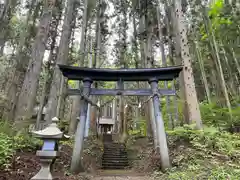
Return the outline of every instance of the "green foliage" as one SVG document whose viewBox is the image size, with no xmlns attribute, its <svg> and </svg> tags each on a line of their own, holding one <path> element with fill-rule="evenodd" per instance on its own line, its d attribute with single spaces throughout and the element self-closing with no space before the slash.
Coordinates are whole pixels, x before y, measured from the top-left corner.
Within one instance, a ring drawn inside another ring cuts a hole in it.
<svg viewBox="0 0 240 180">
<path fill-rule="evenodd" d="M 168 131 L 168 134 L 173 136 L 176 138 L 183 139 L 190 143 L 196 148 L 200 150 L 215 151 L 219 153 L 223 153 L 226 154 L 232 158 L 240 157 L 240 137 L 239 135 L 231 134 L 227 132 L 220 132 L 215 128 L 206 128 L 203 130 L 194 130 L 191 126 L 187 125 L 186 126 L 177 128 L 173 131 Z"/>
<path fill-rule="evenodd" d="M 207 126 L 212 126 L 216 127 L 220 129 L 228 129 L 233 126 L 240 126 L 240 107 L 238 104 L 238 100 L 235 101 L 237 102 L 232 102 L 232 116 L 230 116 L 229 111 L 227 107 L 223 107 L 218 104 L 214 102 L 210 104 L 205 102 L 200 103 L 200 108 L 203 124 Z M 171 117 L 173 118 L 175 122 L 175 126 L 179 126 L 181 121 L 182 123 L 183 121 L 183 116 L 184 118 L 183 109 L 183 101 L 179 100 L 177 101 L 178 115 L 178 119 L 176 122 L 176 108 L 173 102 L 173 98 L 171 96 L 169 105 L 169 109 L 167 111 L 166 103 L 166 99 L 164 98 L 161 99 L 161 109 L 163 116 L 165 127 L 168 128 L 169 121 L 169 117 L 168 114 L 171 113 Z"/>
<path fill-rule="evenodd" d="M 174 146 L 173 152 L 174 156 L 173 159 L 173 163 L 174 167 L 168 170 L 166 174 L 161 174 L 164 178 L 173 180 L 181 179 L 186 180 L 195 178 L 198 179 L 217 179 L 221 180 L 228 179 L 238 179 L 240 176 L 239 164 L 238 160 L 240 156 L 240 136 L 231 134 L 226 132 L 220 132 L 215 128 L 210 127 L 205 127 L 204 130 L 194 130 L 194 125 L 186 125 L 183 127 L 179 127 L 172 131 L 168 131 L 169 142 L 170 146 Z"/>
<path fill-rule="evenodd" d="M 183 101 L 179 99 L 177 99 L 176 103 L 174 100 L 174 97 L 169 97 L 169 105 L 167 110 L 166 102 L 166 98 L 161 98 L 161 110 L 163 117 L 164 123 L 167 130 L 169 127 L 169 113 L 171 116 L 173 122 L 174 120 L 174 125 L 177 126 L 179 126 L 183 120 L 184 115 L 183 112 Z M 177 118 L 179 119 L 176 119 Z"/>
<path fill-rule="evenodd" d="M 21 132 L 23 133 L 18 133 L 11 125 L 5 122 L 1 122 L 0 125 L 0 168 L 6 168 L 10 165 L 10 161 L 11 159 L 17 151 L 29 150 L 27 151 L 35 150 L 40 144 L 41 143 L 40 140 L 34 138 L 27 133 Z"/>
<path fill-rule="evenodd" d="M 227 108 L 226 107 L 222 107 L 218 105 L 215 103 L 210 104 L 206 103 L 201 103 L 200 106 L 201 113 L 203 121 L 204 124 L 210 126 L 220 127 L 224 128 L 228 128 L 232 126 L 239 126 L 240 124 L 240 107 L 238 106 L 232 108 L 232 119 Z"/>
<path fill-rule="evenodd" d="M 203 166 L 193 165 L 188 167 L 190 168 L 188 168 L 181 172 L 172 170 L 172 172 L 168 174 L 168 179 L 174 180 L 178 180 L 181 179 L 181 180 L 198 179 L 219 180 L 234 179 L 238 179 L 240 174 L 240 171 L 237 169 L 230 168 L 226 166 L 221 166 L 211 167 L 211 169 L 205 168 L 201 167 Z"/>
<path fill-rule="evenodd" d="M 131 130 L 129 130 L 128 134 L 131 136 L 136 136 L 134 135 L 139 136 L 146 136 L 147 134 L 147 127 L 146 120 L 144 119 L 140 120 L 137 120 L 136 128 L 135 128 Z"/>
<path fill-rule="evenodd" d="M 3 133 L 0 133 L 0 167 L 2 167 L 6 168 L 9 164 L 8 164 L 14 152 L 13 149 L 12 139 L 7 135 Z"/>
<path fill-rule="evenodd" d="M 5 107 L 6 103 L 7 103 L 7 99 L 3 92 L 0 92 L 0 110 L 1 112 L 1 108 Z"/>
</svg>

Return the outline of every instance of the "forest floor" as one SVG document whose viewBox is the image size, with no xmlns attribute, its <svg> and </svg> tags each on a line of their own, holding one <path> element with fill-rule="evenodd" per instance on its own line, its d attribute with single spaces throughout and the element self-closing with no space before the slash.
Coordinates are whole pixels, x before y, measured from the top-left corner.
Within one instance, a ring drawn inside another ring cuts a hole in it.
<svg viewBox="0 0 240 180">
<path fill-rule="evenodd" d="M 204 132 L 192 130 L 188 128 L 181 128 L 168 133 L 169 152 L 172 163 L 172 168 L 168 170 L 164 173 L 160 171 L 160 164 L 159 157 L 154 154 L 152 141 L 145 137 L 133 136 L 128 140 L 127 147 L 131 170 L 115 171 L 100 170 L 101 162 L 102 148 L 98 141 L 94 141 L 93 139 L 88 139 L 85 145 L 83 162 L 85 170 L 85 174 L 75 175 L 71 175 L 68 170 L 70 165 L 72 150 L 72 143 L 67 144 L 63 144 L 60 150 L 60 156 L 56 161 L 54 165 L 53 174 L 56 180 L 146 180 L 160 179 L 163 180 L 179 180 L 180 178 L 183 180 L 195 179 L 222 180 L 234 180 L 240 179 L 240 164 L 239 160 L 240 156 L 240 134 L 231 134 L 224 132 L 219 132 L 214 130 L 209 131 L 205 130 Z M 34 176 L 40 169 L 40 164 L 39 160 L 36 156 L 36 150 L 31 150 L 29 151 L 17 151 L 9 163 L 7 169 L 5 166 L 4 170 L 0 170 L 0 180 L 27 180 Z M 0 145 L 0 152 L 6 152 L 1 150 L 1 143 Z M 1 159 L 1 153 L 0 154 L 0 161 Z"/>
<path fill-rule="evenodd" d="M 69 146 L 64 146 L 61 151 L 60 157 L 55 163 L 53 173 L 54 177 L 58 180 L 151 180 L 151 178 L 142 174 L 136 173 L 130 170 L 98 170 L 95 174 L 85 173 L 78 175 L 70 175 L 66 170 L 69 165 L 70 160 L 69 151 L 71 150 Z M 11 166 L 4 170 L 0 170 L 0 180 L 26 180 L 32 177 L 38 172 L 40 168 L 40 164 L 39 159 L 34 152 L 18 152 L 12 160 Z"/>
</svg>

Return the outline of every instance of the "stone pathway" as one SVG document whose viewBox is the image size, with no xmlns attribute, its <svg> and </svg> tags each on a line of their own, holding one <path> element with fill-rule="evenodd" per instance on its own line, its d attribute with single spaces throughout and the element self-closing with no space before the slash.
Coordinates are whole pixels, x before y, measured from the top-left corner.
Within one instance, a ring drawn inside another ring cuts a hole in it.
<svg viewBox="0 0 240 180">
<path fill-rule="evenodd" d="M 91 180 L 152 180 L 154 179 L 148 176 L 137 174 L 133 172 L 130 170 L 105 170 L 103 171 L 99 171 L 98 175 L 94 177 L 91 178 Z"/>
<path fill-rule="evenodd" d="M 153 179 L 147 176 L 101 176 L 97 177 L 95 177 L 91 180 L 153 180 Z"/>
</svg>

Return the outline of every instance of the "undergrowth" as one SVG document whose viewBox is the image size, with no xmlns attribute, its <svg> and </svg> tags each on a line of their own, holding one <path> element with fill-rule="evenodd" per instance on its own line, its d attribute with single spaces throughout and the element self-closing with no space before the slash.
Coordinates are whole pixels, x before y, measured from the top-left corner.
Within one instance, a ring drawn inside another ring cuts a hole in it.
<svg viewBox="0 0 240 180">
<path fill-rule="evenodd" d="M 11 160 L 15 153 L 19 151 L 30 151 L 34 150 L 38 147 L 40 146 L 41 142 L 40 140 L 34 138 L 29 134 L 26 132 L 19 132 L 12 126 L 8 123 L 4 122 L 0 122 L 0 168 L 3 169 L 7 169 L 11 164 Z"/>
<path fill-rule="evenodd" d="M 206 128 L 203 130 L 194 130 L 191 126 L 185 125 L 186 126 L 177 128 L 173 131 L 168 131 L 168 140 L 170 149 L 170 153 L 172 158 L 172 163 L 173 167 L 163 174 L 159 171 L 155 173 L 158 178 L 176 180 L 182 180 L 197 179 L 201 180 L 205 179 L 210 180 L 232 180 L 236 180 L 240 178 L 240 165 L 239 161 L 240 155 L 240 136 L 236 134 L 232 134 L 225 132 L 220 132 L 215 128 Z"/>
<path fill-rule="evenodd" d="M 185 125 L 182 127 L 178 127 L 171 131 L 167 131 L 168 144 L 172 167 L 165 172 L 160 171 L 160 161 L 156 161 L 155 157 L 152 150 L 153 144 L 147 137 L 139 136 L 132 136 L 127 144 L 129 155 L 132 160 L 131 165 L 135 171 L 154 174 L 156 180 L 208 180 L 236 180 L 240 179 L 240 135 L 236 134 L 232 134 L 224 131 L 219 131 L 218 128 L 210 127 L 204 127 L 204 130 L 194 130 L 195 125 Z"/>
</svg>

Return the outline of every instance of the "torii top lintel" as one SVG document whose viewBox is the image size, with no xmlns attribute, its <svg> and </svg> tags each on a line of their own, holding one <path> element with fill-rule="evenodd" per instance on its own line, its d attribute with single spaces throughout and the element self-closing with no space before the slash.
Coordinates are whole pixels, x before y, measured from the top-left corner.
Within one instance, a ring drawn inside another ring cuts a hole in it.
<svg viewBox="0 0 240 180">
<path fill-rule="evenodd" d="M 160 81 L 169 81 L 174 79 L 178 77 L 180 72 L 182 71 L 182 66 L 172 66 L 159 68 L 155 68 L 127 69 L 114 69 L 92 68 L 87 68 L 72 66 L 62 65 L 58 65 L 64 77 L 65 76 L 66 77 L 70 80 L 82 80 L 86 78 L 89 78 L 94 81 L 116 81 L 120 80 L 125 81 L 148 81 L 153 78 L 155 78 Z"/>
</svg>

